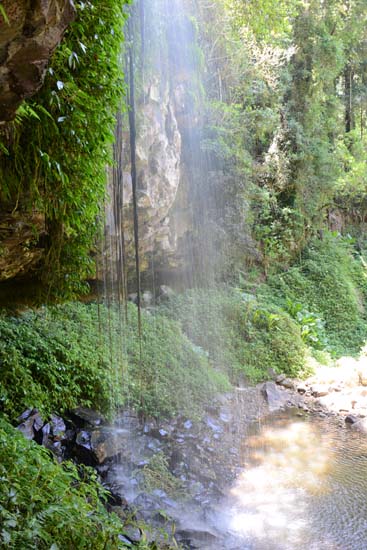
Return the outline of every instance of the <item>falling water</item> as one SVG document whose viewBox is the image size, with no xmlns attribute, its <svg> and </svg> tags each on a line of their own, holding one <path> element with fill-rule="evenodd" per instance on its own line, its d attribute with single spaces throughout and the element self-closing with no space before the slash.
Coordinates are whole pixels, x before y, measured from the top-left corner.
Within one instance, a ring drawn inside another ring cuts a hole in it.
<svg viewBox="0 0 367 550">
<path fill-rule="evenodd" d="M 340 440 L 334 425 L 330 425 L 326 436 L 318 423 L 289 415 L 268 420 L 257 389 L 237 388 L 230 397 L 224 396 L 217 411 L 210 410 L 196 426 L 190 419 L 175 418 L 160 426 L 145 418 L 145 425 L 127 406 L 114 433 L 124 441 L 122 459 L 109 473 L 109 480 L 133 506 L 139 507 L 157 529 L 155 536 L 159 537 L 159 509 L 164 510 L 174 519 L 186 548 L 242 550 L 294 550 L 303 548 L 333 550 L 362 550 L 367 529 L 364 496 L 367 490 L 363 475 L 350 475 L 356 465 L 362 473 L 366 471 L 365 455 L 357 456 L 363 444 L 356 436 L 353 447 L 347 451 L 348 442 Z M 110 203 L 107 207 L 107 226 L 102 254 L 104 267 L 104 293 L 107 306 L 118 311 L 120 322 L 120 338 L 110 343 L 124 355 L 124 332 L 127 324 L 126 303 L 128 298 L 148 306 L 154 319 L 156 302 L 162 285 L 173 287 L 176 292 L 197 287 L 208 289 L 218 283 L 223 261 L 218 220 L 222 206 L 213 181 L 220 170 L 203 148 L 205 94 L 202 88 L 203 69 L 194 21 L 195 3 L 188 0 L 138 0 L 132 8 L 127 49 L 133 48 L 125 57 L 125 71 L 129 76 L 128 94 L 130 114 L 118 114 L 115 150 L 116 166 L 111 176 Z M 190 490 L 185 499 L 174 499 L 158 488 L 150 495 L 144 493 L 139 485 L 139 470 L 153 457 L 163 452 L 170 454 L 170 469 Z M 203 347 L 209 350 L 213 336 L 207 332 Z M 350 499 L 354 484 L 361 488 L 357 499 Z M 188 474 L 181 465 L 183 454 L 191 469 Z M 198 303 L 192 314 L 199 318 L 202 305 Z M 352 517 L 348 519 L 341 508 L 347 504 Z M 130 138 L 136 125 L 136 140 Z M 165 529 L 174 529 L 168 520 Z M 159 432 L 160 437 L 151 436 L 152 431 Z"/>
</svg>

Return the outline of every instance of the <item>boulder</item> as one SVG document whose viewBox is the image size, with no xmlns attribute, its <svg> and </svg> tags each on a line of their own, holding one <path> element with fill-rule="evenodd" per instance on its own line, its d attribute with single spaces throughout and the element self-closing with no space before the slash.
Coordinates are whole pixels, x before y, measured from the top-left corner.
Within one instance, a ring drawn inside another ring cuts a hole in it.
<svg viewBox="0 0 367 550">
<path fill-rule="evenodd" d="M 316 385 L 312 385 L 311 390 L 313 396 L 316 397 L 322 397 L 327 396 L 330 392 L 330 390 L 329 385 L 325 384 L 314 384 Z"/>
<path fill-rule="evenodd" d="M 291 390 L 295 389 L 295 385 L 294 381 L 288 378 L 284 378 L 279 384 L 284 387 Z"/>
<path fill-rule="evenodd" d="M 51 415 L 51 423 L 50 421 L 53 436 L 58 439 L 61 440 L 65 438 L 66 430 L 66 426 L 64 420 L 60 417 L 56 415 Z"/>
<path fill-rule="evenodd" d="M 72 411 L 71 415 L 73 420 L 77 426 L 82 427 L 87 425 L 96 427 L 101 425 L 106 422 L 106 421 L 102 414 L 90 409 L 83 407 L 78 407 Z"/>
<path fill-rule="evenodd" d="M 175 295 L 175 293 L 172 288 L 166 285 L 161 285 L 159 290 L 159 294 L 157 300 L 159 303 L 166 302 L 173 298 Z"/>
<path fill-rule="evenodd" d="M 352 424 L 351 425 L 352 428 L 359 431 L 364 434 L 367 434 L 367 418 L 363 418 Z"/>
<path fill-rule="evenodd" d="M 348 424 L 353 424 L 357 423 L 360 419 L 354 415 L 349 414 L 349 415 L 346 416 L 345 421 Z"/>
<path fill-rule="evenodd" d="M 40 414 L 37 409 L 28 409 L 18 418 L 24 421 L 16 428 L 21 431 L 26 438 L 31 440 L 35 438 L 41 430 L 43 426 L 44 422 Z M 39 441 L 41 444 L 42 436 L 41 434 L 41 440 Z"/>
<path fill-rule="evenodd" d="M 299 383 L 296 388 L 298 393 L 302 395 L 303 395 L 307 392 L 308 388 L 308 386 L 307 385 L 303 383 Z"/>
<path fill-rule="evenodd" d="M 203 544 L 207 545 L 209 544 L 217 544 L 217 548 L 221 547 L 221 541 L 217 533 L 206 528 L 204 529 L 181 529 L 176 532 L 176 536 L 179 541 L 185 544 L 188 544 L 190 548 L 198 549 L 203 547 Z"/>
<path fill-rule="evenodd" d="M 280 390 L 274 382 L 268 381 L 263 384 L 261 391 L 262 394 L 268 403 L 269 411 L 273 412 L 283 408 L 286 404 L 288 400 L 288 394 Z"/>
</svg>

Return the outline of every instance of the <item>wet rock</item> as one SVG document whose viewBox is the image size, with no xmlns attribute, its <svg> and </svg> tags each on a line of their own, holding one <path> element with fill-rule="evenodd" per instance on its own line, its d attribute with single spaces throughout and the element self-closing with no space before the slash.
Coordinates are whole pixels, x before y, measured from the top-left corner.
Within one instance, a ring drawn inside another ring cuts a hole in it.
<svg viewBox="0 0 367 550">
<path fill-rule="evenodd" d="M 354 415 L 350 414 L 348 415 L 347 415 L 345 419 L 345 423 L 350 424 L 354 424 L 360 420 L 359 418 Z"/>
<path fill-rule="evenodd" d="M 265 398 L 268 404 L 270 413 L 282 408 L 285 406 L 288 399 L 288 395 L 284 392 L 280 391 L 277 386 L 274 382 L 265 382 L 262 387 L 261 392 Z"/>
<path fill-rule="evenodd" d="M 107 498 L 108 503 L 112 506 L 127 508 L 128 504 L 127 500 L 122 496 L 114 492 L 113 493 L 113 489 L 108 489 L 110 492 Z"/>
<path fill-rule="evenodd" d="M 118 437 L 110 431 L 98 431 L 96 430 L 92 432 L 90 442 L 93 453 L 98 463 L 101 464 L 110 458 L 117 456 L 122 450 L 125 446 L 125 440 Z"/>
<path fill-rule="evenodd" d="M 365 418 L 361 419 L 359 421 L 352 424 L 351 425 L 352 428 L 361 432 L 365 434 L 367 434 L 367 419 Z"/>
<path fill-rule="evenodd" d="M 128 547 L 132 547 L 133 546 L 133 542 L 129 540 L 126 536 L 120 534 L 119 536 L 118 534 L 118 538 L 123 544 Z M 115 513 L 117 512 L 115 511 L 114 511 Z"/>
<path fill-rule="evenodd" d="M 48 446 L 49 442 L 49 436 L 51 431 L 51 427 L 50 423 L 47 423 L 43 426 L 42 431 L 42 445 L 44 446 Z"/>
<path fill-rule="evenodd" d="M 276 376 L 275 381 L 277 384 L 281 384 L 286 378 L 286 375 L 284 374 L 280 374 Z"/>
<path fill-rule="evenodd" d="M 42 429 L 44 422 L 39 412 L 35 409 L 31 410 L 31 412 L 29 415 L 29 409 L 23 413 L 20 418 L 24 417 L 26 419 L 16 428 L 21 431 L 26 438 L 31 440 L 38 436 L 38 432 Z M 41 435 L 39 443 L 41 443 L 42 435 Z"/>
<path fill-rule="evenodd" d="M 76 440 L 76 444 L 87 449 L 91 449 L 91 436 L 90 432 L 83 430 L 77 434 Z"/>
<path fill-rule="evenodd" d="M 152 305 L 153 303 L 153 293 L 150 291 L 145 291 L 142 293 L 141 300 L 141 305 L 144 307 L 148 307 Z"/>
<path fill-rule="evenodd" d="M 95 426 L 99 426 L 106 422 L 106 421 L 102 414 L 90 409 L 83 407 L 79 407 L 72 411 L 71 415 L 73 420 L 77 426 L 82 427 L 86 425 Z"/>
<path fill-rule="evenodd" d="M 233 415 L 228 411 L 224 411 L 220 412 L 219 418 L 221 422 L 226 423 L 226 424 L 231 422 L 233 418 Z"/>
<path fill-rule="evenodd" d="M 129 294 L 128 295 L 128 301 L 133 303 L 136 304 L 137 304 L 138 300 L 138 294 L 136 293 L 131 293 Z"/>
<path fill-rule="evenodd" d="M 316 397 L 322 397 L 326 396 L 330 393 L 329 386 L 325 384 L 314 384 L 316 385 L 312 385 L 311 390 L 313 396 Z"/>
<path fill-rule="evenodd" d="M 271 367 L 270 366 L 267 370 L 267 373 L 270 379 L 272 380 L 276 380 L 277 376 L 278 376 L 274 369 Z"/>
<path fill-rule="evenodd" d="M 124 525 L 124 534 L 131 542 L 135 543 L 139 543 L 142 537 L 142 534 L 140 529 L 136 527 L 131 525 L 129 526 Z"/>
<path fill-rule="evenodd" d="M 161 285 L 159 290 L 159 294 L 157 299 L 158 303 L 166 302 L 173 298 L 175 295 L 175 293 L 172 288 L 166 285 Z"/>
<path fill-rule="evenodd" d="M 160 427 L 162 428 L 155 427 L 151 429 L 147 432 L 146 430 L 145 432 L 146 434 L 160 440 L 165 439 L 167 439 L 171 432 L 172 432 L 172 428 L 169 426 L 164 427 L 166 428 Z"/>
<path fill-rule="evenodd" d="M 296 388 L 298 393 L 302 395 L 303 395 L 307 392 L 308 388 L 308 386 L 307 385 L 303 383 L 299 383 Z"/>
<path fill-rule="evenodd" d="M 218 422 L 216 422 L 213 418 L 209 417 L 207 417 L 206 420 L 206 424 L 213 432 L 217 433 L 221 433 L 223 430 L 223 429 Z"/>
<path fill-rule="evenodd" d="M 18 426 L 17 429 L 23 434 L 26 439 L 33 440 L 35 434 L 33 428 L 33 420 L 31 420 L 27 419 Z"/>
<path fill-rule="evenodd" d="M 279 384 L 284 387 L 288 389 L 295 389 L 295 385 L 294 381 L 288 378 L 284 378 Z"/>
<path fill-rule="evenodd" d="M 39 90 L 42 85 L 48 63 L 54 50 L 61 40 L 64 32 L 68 25 L 75 17 L 75 9 L 72 0 L 45 0 L 33 2 L 31 8 L 27 0 L 3 0 L 2 4 L 9 18 L 9 25 L 2 23 L 0 29 L 1 66 L 0 105 L 0 121 L 8 121 L 13 119 L 17 110 L 23 99 L 30 97 Z"/>
<path fill-rule="evenodd" d="M 34 410 L 35 409 L 29 408 L 28 408 L 16 419 L 18 423 L 21 423 L 28 419 L 30 415 L 31 415 Z"/>
<path fill-rule="evenodd" d="M 217 549 L 221 547 L 221 542 L 219 536 L 215 532 L 208 529 L 198 530 L 200 529 L 181 529 L 176 532 L 176 537 L 181 543 L 188 544 L 191 549 L 201 549 L 203 546 L 203 544 L 213 544 L 218 543 Z"/>
<path fill-rule="evenodd" d="M 38 432 L 39 431 L 41 430 L 43 425 L 44 425 L 44 421 L 41 416 L 39 412 L 37 411 L 28 418 L 31 419 L 33 418 L 33 426 L 34 430 Z"/>
<path fill-rule="evenodd" d="M 53 436 L 59 439 L 65 439 L 66 427 L 64 420 L 60 417 L 56 415 L 51 415 L 51 422 L 52 432 Z"/>
</svg>

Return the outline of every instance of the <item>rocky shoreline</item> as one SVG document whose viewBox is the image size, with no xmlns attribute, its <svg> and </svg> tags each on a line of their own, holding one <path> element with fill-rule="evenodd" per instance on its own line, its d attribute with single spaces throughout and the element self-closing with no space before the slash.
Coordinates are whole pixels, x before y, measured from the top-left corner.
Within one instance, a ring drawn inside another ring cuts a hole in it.
<svg viewBox="0 0 367 550">
<path fill-rule="evenodd" d="M 318 367 L 313 375 L 303 381 L 291 379 L 282 374 L 273 376 L 273 383 L 279 391 L 292 391 L 300 397 L 297 401 L 297 406 L 304 411 L 317 414 L 322 417 L 327 416 L 339 417 L 341 425 L 345 423 L 367 434 L 367 365 L 366 358 L 363 354 L 359 360 L 349 357 L 341 358 L 334 367 L 322 366 Z"/>
</svg>

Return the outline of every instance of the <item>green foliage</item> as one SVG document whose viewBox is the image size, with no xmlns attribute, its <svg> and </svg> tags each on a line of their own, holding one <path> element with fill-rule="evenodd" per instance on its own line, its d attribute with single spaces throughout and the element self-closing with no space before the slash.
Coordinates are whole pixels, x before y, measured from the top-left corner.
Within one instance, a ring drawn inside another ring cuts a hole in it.
<svg viewBox="0 0 367 550">
<path fill-rule="evenodd" d="M 108 514 L 103 504 L 108 494 L 96 480 L 96 474 L 89 468 L 78 469 L 71 463 L 67 462 L 60 465 L 55 462 L 44 448 L 26 440 L 21 434 L 0 418 L 0 546 L 9 549 L 80 550 L 84 549 L 97 550 L 126 548 L 117 536 L 123 533 L 123 526 L 115 514 Z"/>
<path fill-rule="evenodd" d="M 46 293 L 63 297 L 82 292 L 84 287 L 82 282 L 93 273 L 93 264 L 90 254 L 98 229 L 98 217 L 103 215 L 101 208 L 105 194 L 106 180 L 106 166 L 112 163 L 112 144 L 115 122 L 115 114 L 123 101 L 124 89 L 120 58 L 123 39 L 124 7 L 129 0 L 91 0 L 86 2 L 76 2 L 77 18 L 69 27 L 61 44 L 55 52 L 42 89 L 38 94 L 20 108 L 12 129 L 4 131 L 0 162 L 1 187 L 0 191 L 2 200 L 10 204 L 10 208 L 36 209 L 45 214 L 47 232 L 49 237 L 42 269 L 41 278 L 46 288 Z"/>
<path fill-rule="evenodd" d="M 193 348 L 176 323 L 161 316 L 156 317 L 143 312 L 141 355 L 139 337 L 137 331 L 137 311 L 135 305 L 129 304 L 129 323 L 121 325 L 119 313 L 94 304 L 88 305 L 72 303 L 33 311 L 28 311 L 18 317 L 8 317 L 4 315 L 0 318 L 0 394 L 2 410 L 12 419 L 28 407 L 37 407 L 43 415 L 47 415 L 54 411 L 62 412 L 80 405 L 89 406 L 111 416 L 116 408 L 127 402 L 145 414 L 157 416 L 174 414 L 180 412 L 199 416 L 203 406 L 209 402 L 215 392 L 228 388 L 228 381 L 210 368 L 205 357 Z"/>
<path fill-rule="evenodd" d="M 199 417 L 204 406 L 209 404 L 215 392 L 228 390 L 230 386 L 226 377 L 210 366 L 205 355 L 195 348 L 188 338 L 183 334 L 178 323 L 159 314 L 150 315 L 143 312 L 142 323 L 142 334 L 141 347 L 137 328 L 137 309 L 133 306 L 129 306 L 129 320 L 126 327 L 125 340 L 126 351 L 129 368 L 129 394 L 131 404 L 142 413 L 155 416 L 181 414 Z"/>
<path fill-rule="evenodd" d="M 168 313 L 181 322 L 183 329 L 193 342 L 208 352 L 209 358 L 217 367 L 229 372 L 232 380 L 237 381 L 244 376 L 252 381 L 257 381 L 267 377 L 269 368 L 295 376 L 301 375 L 305 365 L 305 346 L 302 340 L 299 326 L 285 311 L 269 302 L 259 301 L 252 295 L 244 292 L 227 289 L 210 289 L 208 290 L 191 290 L 175 298 L 168 307 Z"/>
<path fill-rule="evenodd" d="M 323 240 L 313 240 L 303 255 L 299 265 L 295 265 L 286 272 L 269 278 L 267 287 L 262 289 L 267 295 L 278 296 L 278 303 L 288 307 L 292 304 L 294 317 L 294 304 L 302 304 L 301 317 L 297 322 L 308 325 L 307 330 L 311 330 L 307 336 L 311 335 L 318 347 L 323 344 L 325 334 L 331 351 L 337 355 L 352 353 L 357 353 L 367 336 L 367 331 L 365 301 L 367 294 L 367 280 L 365 268 L 359 258 L 353 257 L 353 248 L 347 240 L 332 234 L 326 234 Z M 310 310 L 313 314 L 306 314 Z"/>
<path fill-rule="evenodd" d="M 42 414 L 48 415 L 52 411 L 63 411 L 74 408 L 79 404 L 93 407 L 107 414 L 112 412 L 116 395 L 112 390 L 116 379 L 120 380 L 125 365 L 114 356 L 111 362 L 110 341 L 107 331 L 99 331 L 99 322 L 108 323 L 107 314 L 104 310 L 99 318 L 97 305 L 66 304 L 67 305 L 41 309 L 37 311 L 28 311 L 18 317 L 8 317 L 4 315 L 0 318 L 0 381 L 2 408 L 9 417 L 13 418 L 28 407 L 37 407 Z M 116 399 L 118 404 L 122 398 Z"/>
<path fill-rule="evenodd" d="M 305 309 L 302 304 L 293 302 L 289 299 L 286 300 L 286 308 L 291 317 L 297 321 L 301 328 L 301 337 L 305 343 L 315 348 L 323 349 L 327 347 L 327 340 L 325 334 L 325 323 L 319 316 Z"/>
<path fill-rule="evenodd" d="M 5 22 L 5 23 L 9 25 L 9 19 L 5 9 L 3 5 L 0 2 L 0 15 L 3 19 Z"/>
<path fill-rule="evenodd" d="M 287 37 L 292 28 L 292 18 L 296 15 L 299 2 L 296 0 L 262 0 L 260 4 L 257 0 L 250 0 L 244 3 L 240 0 L 222 0 L 228 11 L 235 27 L 249 26 L 251 30 L 259 39 L 271 42 L 277 39 Z"/>
<path fill-rule="evenodd" d="M 170 472 L 167 458 L 162 451 L 154 455 L 144 467 L 142 471 L 144 490 L 148 492 L 152 492 L 157 489 L 163 490 L 172 498 L 180 498 L 184 497 L 183 484 L 181 480 L 177 478 Z"/>
</svg>

